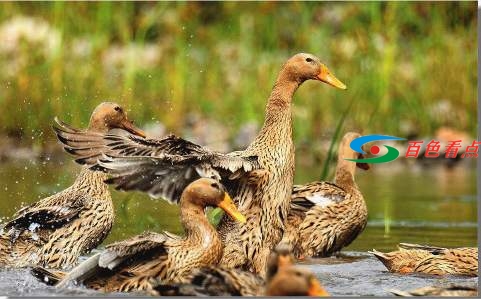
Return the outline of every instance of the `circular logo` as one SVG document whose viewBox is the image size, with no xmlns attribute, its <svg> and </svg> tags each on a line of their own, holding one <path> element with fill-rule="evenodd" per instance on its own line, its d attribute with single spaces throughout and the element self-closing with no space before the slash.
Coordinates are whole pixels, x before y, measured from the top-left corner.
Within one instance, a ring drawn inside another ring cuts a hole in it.
<svg viewBox="0 0 481 299">
<path fill-rule="evenodd" d="M 350 144 L 351 149 L 357 152 L 363 154 L 367 154 L 362 150 L 362 146 L 367 143 L 375 141 L 388 140 L 405 140 L 405 138 L 383 135 L 367 135 L 354 139 Z M 384 163 L 392 161 L 399 157 L 399 152 L 396 148 L 387 145 L 383 145 L 388 151 L 385 155 L 378 157 L 369 158 L 363 159 L 345 159 L 353 162 L 366 163 Z M 376 155 L 380 153 L 380 148 L 375 145 L 371 147 L 370 152 L 371 154 Z"/>
</svg>

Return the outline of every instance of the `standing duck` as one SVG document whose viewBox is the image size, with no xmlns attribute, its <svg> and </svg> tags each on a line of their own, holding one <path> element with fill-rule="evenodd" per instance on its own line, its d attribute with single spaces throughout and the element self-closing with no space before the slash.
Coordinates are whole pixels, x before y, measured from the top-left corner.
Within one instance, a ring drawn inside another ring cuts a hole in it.
<svg viewBox="0 0 481 299">
<path fill-rule="evenodd" d="M 238 151 L 226 154 L 212 151 L 172 135 L 160 140 L 142 139 L 132 136 L 121 136 L 114 134 L 99 136 L 73 132 L 66 126 L 60 124 L 57 129 L 58 138 L 65 144 L 66 150 L 78 157 L 76 161 L 82 164 L 94 165 L 94 169 L 101 169 L 115 175 L 109 182 L 115 184 L 118 189 L 145 191 L 155 198 L 159 197 L 176 202 L 181 191 L 187 184 L 200 177 L 213 177 L 221 181 L 238 204 L 239 210 L 247 217 L 247 224 L 240 226 L 229 218 L 224 216 L 218 228 L 225 247 L 221 264 L 228 267 L 242 267 L 264 275 L 268 255 L 281 239 L 290 204 L 294 172 L 294 147 L 292 137 L 292 116 L 291 109 L 292 97 L 299 86 L 306 80 L 317 80 L 342 89 L 346 88 L 314 55 L 302 53 L 293 56 L 284 65 L 277 78 L 267 104 L 264 124 L 254 141 L 243 151 Z M 107 157 L 98 163 L 104 153 Z"/>
<path fill-rule="evenodd" d="M 405 273 L 420 273 L 436 275 L 442 275 L 451 274 L 469 276 L 474 277 L 478 276 L 478 248 L 473 247 L 455 248 L 452 249 L 430 246 L 405 243 L 399 243 L 399 251 L 384 253 L 374 250 L 372 252 L 386 267 L 390 272 Z"/>
<path fill-rule="evenodd" d="M 279 244 L 269 257 L 268 264 L 268 269 L 265 280 L 261 277 L 248 271 L 244 271 L 240 269 L 236 269 L 212 266 L 208 267 L 204 267 L 193 272 L 192 276 L 188 284 L 174 285 L 159 285 L 154 288 L 154 295 L 208 296 L 320 296 L 327 296 L 329 295 L 310 271 L 294 267 L 294 259 L 288 247 Z"/>
<path fill-rule="evenodd" d="M 229 215 L 239 222 L 245 222 L 245 218 L 236 208 L 232 200 L 222 185 L 215 180 L 206 178 L 201 178 L 188 185 L 182 194 L 180 201 L 181 222 L 185 230 L 185 236 L 181 237 L 167 232 L 162 233 L 146 232 L 140 235 L 107 246 L 105 250 L 91 257 L 68 273 L 50 272 L 42 268 L 33 269 L 33 274 L 43 281 L 47 281 L 60 287 L 71 281 L 82 282 L 86 287 L 105 292 L 121 292 L 148 291 L 152 290 L 152 285 L 156 280 L 166 283 L 181 283 L 186 282 L 187 277 L 193 269 L 204 266 L 215 265 L 219 262 L 222 255 L 223 246 L 216 230 L 208 221 L 204 213 L 204 209 L 209 206 L 217 206 L 221 208 Z"/>
<path fill-rule="evenodd" d="M 103 181 L 107 178 L 105 173 L 94 171 L 84 167 L 73 184 L 65 190 L 20 209 L 9 222 L 0 229 L 0 266 L 7 267 L 23 267 L 33 265 L 37 265 L 50 268 L 67 268 L 76 264 L 78 257 L 99 245 L 107 236 L 111 229 L 114 219 L 114 209 L 108 186 Z M 145 137 L 143 132 L 134 127 L 124 111 L 118 104 L 107 102 L 96 107 L 90 119 L 89 127 L 85 132 L 92 134 L 102 135 L 111 129 L 120 128 L 138 136 Z M 74 132 L 79 133 L 84 131 L 75 130 Z"/>
<path fill-rule="evenodd" d="M 350 148 L 351 141 L 361 136 L 360 134 L 351 132 L 344 135 L 339 146 L 338 159 L 334 182 L 314 182 L 303 185 L 297 185 L 293 187 L 291 207 L 287 220 L 286 229 L 282 242 L 290 245 L 293 249 L 294 254 L 297 258 L 312 257 L 327 257 L 347 246 L 364 230 L 367 222 L 367 208 L 363 197 L 355 181 L 354 177 L 356 166 L 366 170 L 369 169 L 369 165 L 364 163 L 356 163 L 345 159 L 360 159 L 363 155 L 354 151 Z"/>
</svg>

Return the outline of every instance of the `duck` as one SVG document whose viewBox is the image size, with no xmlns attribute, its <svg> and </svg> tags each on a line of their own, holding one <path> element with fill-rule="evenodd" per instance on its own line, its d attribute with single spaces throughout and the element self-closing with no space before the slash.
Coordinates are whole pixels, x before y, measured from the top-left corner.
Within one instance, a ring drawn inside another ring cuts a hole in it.
<svg viewBox="0 0 481 299">
<path fill-rule="evenodd" d="M 396 289 L 388 290 L 393 294 L 397 296 L 406 297 L 418 296 L 441 297 L 473 297 L 478 295 L 478 288 L 475 286 L 465 285 L 451 284 L 447 286 L 428 286 L 415 289 L 408 291 L 394 290 Z"/>
<path fill-rule="evenodd" d="M 50 268 L 65 269 L 76 265 L 79 255 L 86 254 L 99 245 L 108 236 L 114 221 L 114 209 L 108 185 L 103 182 L 107 177 L 105 173 L 91 170 L 84 166 L 71 186 L 53 195 L 31 204 L 18 210 L 12 218 L 0 228 L 0 267 L 11 268 L 18 268 L 36 265 Z M 87 130 L 77 132 L 85 132 L 102 135 L 112 129 L 122 129 L 141 138 L 145 137 L 144 132 L 135 127 L 127 117 L 125 110 L 116 103 L 104 102 L 97 106 L 91 116 Z"/>
<path fill-rule="evenodd" d="M 280 271 L 269 281 L 265 291 L 265 296 L 301 296 L 324 297 L 328 297 L 329 293 L 325 290 L 312 272 L 306 269 L 291 266 L 285 268 Z"/>
<path fill-rule="evenodd" d="M 421 273 L 433 275 L 445 275 L 450 274 L 474 277 L 478 277 L 478 248 L 474 247 L 448 248 L 437 247 L 428 245 L 423 245 L 407 243 L 400 243 L 398 251 L 383 253 L 374 249 L 371 253 L 384 264 L 389 271 L 402 274 L 411 273 Z"/>
<path fill-rule="evenodd" d="M 299 259 L 310 257 L 327 257 L 338 252 L 356 239 L 366 226 L 368 213 L 366 204 L 362 194 L 355 181 L 355 171 L 357 167 L 365 170 L 369 170 L 369 164 L 350 161 L 346 159 L 364 159 L 363 154 L 356 152 L 350 148 L 350 142 L 362 135 L 355 132 L 348 132 L 343 137 L 339 145 L 338 158 L 334 182 L 317 181 L 301 185 L 294 185 L 291 197 L 291 208 L 287 218 L 286 229 L 281 243 L 291 246 L 295 256 Z"/>
<path fill-rule="evenodd" d="M 218 179 L 224 184 L 241 211 L 247 218 L 246 224 L 240 225 L 225 215 L 221 220 L 218 229 L 225 248 L 220 264 L 230 268 L 241 267 L 262 275 L 265 274 L 268 256 L 271 251 L 281 240 L 290 204 L 294 174 L 294 146 L 292 136 L 292 105 L 293 95 L 302 83 L 308 80 L 316 80 L 343 90 L 347 88 L 315 55 L 304 53 L 299 53 L 288 59 L 279 72 L 267 103 L 264 123 L 255 139 L 245 150 L 228 153 L 216 152 L 176 136 L 169 135 L 161 139 L 139 139 L 132 135 L 122 136 L 112 133 L 101 136 L 74 132 L 67 126 L 61 125 L 57 126 L 57 135 L 66 150 L 76 156 L 77 163 L 90 165 L 94 169 L 99 169 L 113 175 L 107 182 L 122 190 L 137 190 L 145 192 L 154 198 L 162 198 L 171 202 L 178 202 L 180 192 L 187 184 L 200 177 L 209 177 Z"/>
<path fill-rule="evenodd" d="M 155 280 L 165 283 L 179 283 L 186 282 L 187 277 L 193 269 L 205 266 L 218 264 L 222 255 L 223 245 L 216 230 L 208 221 L 204 211 L 206 207 L 219 207 L 232 217 L 241 223 L 245 222 L 245 217 L 238 211 L 231 198 L 222 185 L 216 180 L 208 178 L 201 178 L 188 185 L 181 195 L 180 204 L 180 218 L 186 234 L 182 237 L 168 232 L 158 233 L 148 231 L 136 236 L 109 245 L 102 251 L 92 256 L 67 273 L 63 272 L 51 272 L 41 267 L 33 268 L 32 273 L 36 277 L 60 288 L 71 282 L 82 283 L 88 288 L 105 292 L 135 292 L 151 290 Z"/>
<path fill-rule="evenodd" d="M 203 267 L 193 272 L 190 279 L 189 283 L 178 285 L 168 285 L 160 284 L 155 287 L 152 295 L 171 296 L 272 296 L 329 296 L 329 294 L 322 286 L 313 273 L 306 269 L 299 268 L 294 266 L 295 260 L 289 248 L 283 244 L 279 244 L 269 255 L 267 276 L 265 280 L 260 276 L 251 272 L 235 268 L 228 268 L 215 266 Z"/>
</svg>

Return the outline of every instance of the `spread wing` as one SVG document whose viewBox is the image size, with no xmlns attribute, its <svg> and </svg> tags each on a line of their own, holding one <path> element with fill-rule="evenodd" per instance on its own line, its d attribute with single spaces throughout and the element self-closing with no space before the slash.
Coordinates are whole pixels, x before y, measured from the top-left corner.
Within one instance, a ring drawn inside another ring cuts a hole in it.
<svg viewBox="0 0 481 299">
<path fill-rule="evenodd" d="M 198 155 L 205 154 L 206 150 L 202 147 L 198 145 L 173 135 L 169 135 L 162 139 L 147 139 L 130 134 L 128 132 L 121 130 L 112 131 L 107 134 L 87 131 L 83 131 L 74 128 L 56 118 L 53 128 L 58 138 L 64 145 L 64 149 L 71 154 L 78 157 L 75 161 L 80 164 L 95 165 L 98 159 L 104 154 L 115 156 L 134 156 L 155 157 L 163 154 L 176 155 Z"/>
<path fill-rule="evenodd" d="M 346 193 L 343 189 L 336 185 L 332 183 L 326 182 L 314 182 L 309 184 L 301 185 L 294 185 L 291 197 L 291 209 L 295 212 L 299 212 L 304 213 L 314 206 L 325 207 L 329 205 L 338 203 L 343 201 L 346 197 Z"/>
<path fill-rule="evenodd" d="M 119 133 L 111 132 L 105 135 L 77 130 L 56 119 L 55 131 L 59 140 L 63 143 L 66 151 L 78 157 L 76 163 L 93 165 L 93 169 L 110 173 L 114 176 L 106 182 L 116 185 L 116 189 L 127 190 L 139 190 L 147 193 L 155 198 L 161 197 L 172 202 L 177 202 L 183 189 L 191 182 L 201 177 L 212 177 L 222 181 L 228 186 L 248 172 L 261 168 L 256 156 L 247 155 L 243 152 L 236 152 L 225 154 L 212 151 L 184 139 L 171 135 L 161 139 L 146 139 L 123 132 Z"/>
</svg>

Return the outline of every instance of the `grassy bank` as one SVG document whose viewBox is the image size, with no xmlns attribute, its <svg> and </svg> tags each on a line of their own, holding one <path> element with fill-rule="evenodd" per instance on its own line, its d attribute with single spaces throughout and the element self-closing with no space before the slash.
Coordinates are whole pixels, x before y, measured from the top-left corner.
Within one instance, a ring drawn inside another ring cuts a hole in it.
<svg viewBox="0 0 481 299">
<path fill-rule="evenodd" d="M 0 3 L 0 134 L 20 136 L 26 141 L 42 145 L 53 140 L 49 128 L 55 114 L 76 125 L 85 125 L 91 111 L 100 101 L 110 99 L 126 105 L 139 124 L 158 121 L 166 125 L 169 131 L 178 132 L 191 111 L 222 122 L 233 132 L 249 120 L 262 123 L 265 101 L 282 62 L 296 52 L 305 51 L 317 54 L 349 88 L 346 92 L 309 82 L 301 88 L 295 97 L 295 142 L 311 141 L 332 134 L 343 113 L 350 107 L 340 130 L 358 130 L 363 132 L 402 135 L 415 131 L 421 134 L 430 134 L 441 125 L 448 125 L 475 134 L 477 83 L 476 3 L 323 3 L 307 2 L 285 3 L 107 3 Z"/>
</svg>

